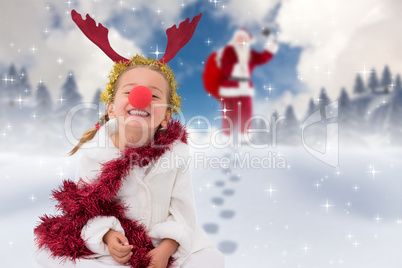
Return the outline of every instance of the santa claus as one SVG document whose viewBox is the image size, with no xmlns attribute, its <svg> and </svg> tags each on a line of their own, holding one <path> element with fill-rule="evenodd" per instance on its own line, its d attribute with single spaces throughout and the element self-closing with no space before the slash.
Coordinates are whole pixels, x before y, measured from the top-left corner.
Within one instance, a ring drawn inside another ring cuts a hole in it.
<svg viewBox="0 0 402 268">
<path fill-rule="evenodd" d="M 233 135 L 233 129 L 237 126 L 238 130 L 243 136 L 251 129 L 252 105 L 252 98 L 254 94 L 253 84 L 250 78 L 255 67 L 266 63 L 271 60 L 278 48 L 277 42 L 266 27 L 262 33 L 267 39 L 264 46 L 264 51 L 258 52 L 250 48 L 250 45 L 255 42 L 252 36 L 246 29 L 242 28 L 235 32 L 231 41 L 217 54 L 217 62 L 220 66 L 222 78 L 220 83 L 218 95 L 221 102 L 223 115 L 222 130 L 225 135 Z"/>
</svg>

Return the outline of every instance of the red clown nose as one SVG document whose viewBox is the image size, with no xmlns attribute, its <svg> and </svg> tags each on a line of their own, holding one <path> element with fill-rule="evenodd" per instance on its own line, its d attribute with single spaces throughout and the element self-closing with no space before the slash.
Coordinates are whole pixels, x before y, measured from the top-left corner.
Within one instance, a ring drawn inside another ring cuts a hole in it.
<svg viewBox="0 0 402 268">
<path fill-rule="evenodd" d="M 133 88 L 130 92 L 128 96 L 129 103 L 135 108 L 139 109 L 143 109 L 145 108 L 151 103 L 152 99 L 152 94 L 151 90 L 147 87 L 143 86 L 138 86 Z"/>
</svg>

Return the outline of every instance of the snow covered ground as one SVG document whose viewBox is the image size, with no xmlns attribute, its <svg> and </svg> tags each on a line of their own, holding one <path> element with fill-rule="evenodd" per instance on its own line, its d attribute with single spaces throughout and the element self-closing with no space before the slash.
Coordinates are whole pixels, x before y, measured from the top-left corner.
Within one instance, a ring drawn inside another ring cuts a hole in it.
<svg viewBox="0 0 402 268">
<path fill-rule="evenodd" d="M 298 147 L 254 149 L 244 146 L 239 148 L 210 149 L 192 149 L 193 162 L 191 167 L 198 211 L 198 223 L 207 231 L 217 247 L 226 254 L 226 268 L 265 267 L 402 267 L 402 257 L 400 253 L 402 246 L 402 182 L 400 176 L 402 172 L 402 149 L 360 149 L 340 148 L 339 168 L 333 168 L 312 157 L 302 148 Z M 73 178 L 79 155 L 67 158 L 60 155 L 34 155 L 26 156 L 2 152 L 0 158 L 0 237 L 1 268 L 37 267 L 33 259 L 33 230 L 39 215 L 52 212 L 55 203 L 49 200 L 50 192 L 65 178 Z"/>
</svg>

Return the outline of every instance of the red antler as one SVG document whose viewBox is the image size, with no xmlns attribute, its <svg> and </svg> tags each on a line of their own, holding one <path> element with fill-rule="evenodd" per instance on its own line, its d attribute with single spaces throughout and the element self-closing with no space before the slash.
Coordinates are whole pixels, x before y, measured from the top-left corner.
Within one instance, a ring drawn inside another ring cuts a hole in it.
<svg viewBox="0 0 402 268">
<path fill-rule="evenodd" d="M 203 13 L 198 14 L 200 15 L 196 15 L 190 23 L 188 18 L 180 23 L 179 28 L 176 28 L 176 25 L 174 25 L 170 28 L 165 31 L 168 37 L 167 44 L 165 51 L 166 51 L 163 57 L 158 61 L 165 64 L 169 62 L 178 52 L 182 48 L 188 43 L 192 36 Z"/>
<path fill-rule="evenodd" d="M 81 14 L 72 9 L 71 14 L 73 20 L 76 24 L 87 37 L 89 39 L 96 45 L 111 59 L 115 62 L 123 61 L 124 62 L 129 62 L 129 60 L 121 56 L 114 51 L 111 47 L 108 38 L 108 29 L 104 27 L 100 22 L 97 27 L 95 21 L 87 13 L 86 20 L 83 20 Z"/>
</svg>

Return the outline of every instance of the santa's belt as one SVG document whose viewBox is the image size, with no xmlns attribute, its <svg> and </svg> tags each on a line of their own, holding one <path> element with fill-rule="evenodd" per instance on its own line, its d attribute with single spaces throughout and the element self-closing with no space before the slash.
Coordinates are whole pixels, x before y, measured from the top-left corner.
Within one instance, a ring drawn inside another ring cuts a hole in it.
<svg viewBox="0 0 402 268">
<path fill-rule="evenodd" d="M 235 77 L 228 77 L 228 80 L 233 81 L 243 82 L 247 82 L 251 80 L 249 78 Z"/>
</svg>

